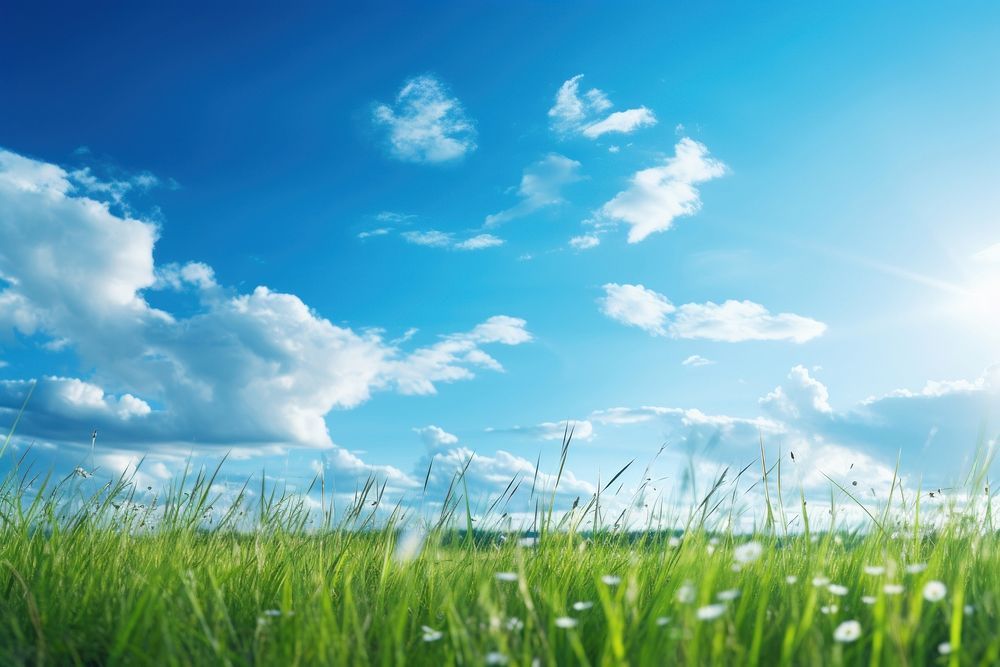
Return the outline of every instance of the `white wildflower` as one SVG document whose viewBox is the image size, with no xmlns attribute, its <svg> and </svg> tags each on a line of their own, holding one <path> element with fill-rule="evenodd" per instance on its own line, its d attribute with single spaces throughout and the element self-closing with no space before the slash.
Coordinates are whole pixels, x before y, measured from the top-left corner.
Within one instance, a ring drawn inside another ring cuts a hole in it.
<svg viewBox="0 0 1000 667">
<path fill-rule="evenodd" d="M 952 651 L 952 647 L 950 642 L 943 642 L 938 645 L 938 650 L 939 654 L 944 655 L 949 655 Z"/>
<path fill-rule="evenodd" d="M 870 565 L 864 567 L 864 572 L 869 575 L 876 576 L 882 576 L 885 572 L 885 566 L 874 566 Z"/>
<path fill-rule="evenodd" d="M 874 605 L 876 602 L 876 598 L 873 596 L 866 595 L 861 597 L 862 602 L 867 605 Z"/>
<path fill-rule="evenodd" d="M 671 621 L 671 617 L 662 616 L 655 619 L 658 626 L 663 626 L 667 625 Z"/>
<path fill-rule="evenodd" d="M 423 636 L 422 638 L 424 642 L 431 642 L 439 640 L 443 637 L 443 632 L 435 629 L 425 625 L 422 628 Z"/>
<path fill-rule="evenodd" d="M 830 582 L 829 578 L 822 576 L 818 576 L 813 578 L 812 585 L 816 587 L 824 587 L 829 586 Z"/>
<path fill-rule="evenodd" d="M 834 638 L 836 641 L 846 643 L 855 641 L 861 636 L 862 630 L 860 623 L 855 620 L 849 620 L 841 623 L 834 631 Z"/>
<path fill-rule="evenodd" d="M 516 617 L 512 617 L 507 620 L 506 626 L 508 630 L 513 631 L 519 631 L 524 628 L 524 624 L 522 620 Z"/>
<path fill-rule="evenodd" d="M 423 547 L 426 535 L 425 531 L 420 526 L 403 531 L 397 539 L 394 552 L 394 557 L 397 562 L 402 563 L 410 562 L 419 556 Z"/>
<path fill-rule="evenodd" d="M 695 595 L 695 590 L 692 584 L 687 581 L 678 588 L 676 595 L 678 601 L 682 603 L 690 603 L 694 601 Z"/>
<path fill-rule="evenodd" d="M 832 594 L 838 596 L 843 596 L 848 593 L 848 589 L 842 585 L 836 584 L 830 584 L 826 589 Z"/>
<path fill-rule="evenodd" d="M 504 665 L 508 663 L 509 659 L 505 654 L 497 651 L 487 653 L 485 657 L 485 661 L 487 665 Z"/>
<path fill-rule="evenodd" d="M 730 589 L 719 592 L 716 596 L 718 600 L 723 601 L 731 601 L 736 599 L 739 597 L 740 591 L 736 589 Z"/>
<path fill-rule="evenodd" d="M 757 560 L 763 554 L 763 548 L 760 543 L 753 541 L 738 546 L 733 550 L 734 560 L 741 564 L 746 564 Z"/>
<path fill-rule="evenodd" d="M 819 609 L 822 613 L 827 615 L 836 614 L 839 610 L 839 606 L 835 605 L 824 605 Z"/>
<path fill-rule="evenodd" d="M 725 612 L 726 608 L 724 604 L 711 604 L 698 609 L 696 613 L 699 620 L 712 620 L 717 618 Z"/>
<path fill-rule="evenodd" d="M 556 627 L 566 629 L 577 627 L 578 621 L 571 617 L 562 616 L 555 619 L 555 623 Z"/>
<path fill-rule="evenodd" d="M 936 602 L 941 600 L 947 595 L 947 588 L 945 584 L 937 580 L 933 580 L 926 583 L 923 589 L 923 595 L 925 599 L 931 602 Z"/>
<path fill-rule="evenodd" d="M 888 595 L 898 595 L 904 592 L 904 588 L 901 584 L 886 584 L 883 588 L 883 592 Z"/>
<path fill-rule="evenodd" d="M 927 563 L 915 563 L 906 566 L 906 572 L 910 574 L 917 574 L 923 572 L 927 567 Z"/>
<path fill-rule="evenodd" d="M 600 580 L 605 584 L 609 586 L 615 586 L 621 583 L 621 577 L 614 575 L 603 575 Z"/>
<path fill-rule="evenodd" d="M 573 609 L 577 611 L 583 611 L 588 610 L 592 608 L 594 603 L 591 601 L 579 601 L 572 604 Z"/>
<path fill-rule="evenodd" d="M 796 584 L 798 580 L 797 576 L 795 575 L 787 575 L 785 578 L 786 583 L 790 585 Z"/>
<path fill-rule="evenodd" d="M 499 572 L 495 574 L 495 578 L 499 581 L 506 582 L 518 582 L 518 574 L 514 572 Z"/>
</svg>

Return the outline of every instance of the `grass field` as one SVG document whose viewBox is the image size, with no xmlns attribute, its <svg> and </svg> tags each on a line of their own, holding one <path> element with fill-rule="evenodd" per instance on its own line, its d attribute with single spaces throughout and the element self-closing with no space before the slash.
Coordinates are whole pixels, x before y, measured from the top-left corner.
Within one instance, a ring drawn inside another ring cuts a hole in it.
<svg viewBox="0 0 1000 667">
<path fill-rule="evenodd" d="M 1000 662 L 999 620 L 1000 556 L 986 492 L 979 508 L 954 502 L 920 514 L 919 496 L 866 507 L 867 524 L 850 531 L 815 517 L 788 533 L 784 507 L 769 497 L 761 526 L 751 535 L 728 531 L 728 479 L 718 480 L 702 502 L 668 520 L 684 530 L 581 529 L 587 517 L 600 516 L 596 498 L 567 514 L 552 513 L 552 504 L 540 490 L 532 534 L 499 520 L 470 532 L 474 515 L 458 474 L 437 518 L 385 505 L 372 479 L 338 515 L 309 513 L 300 502 L 259 488 L 221 509 L 214 507 L 211 472 L 184 479 L 160 494 L 122 479 L 102 485 L 82 471 L 62 480 L 44 479 L 21 467 L 8 474 L 0 491 L 0 665 L 279 665 L 368 664 L 459 665 L 703 665 L 991 665 Z M 834 484 L 832 497 L 854 502 Z M 806 509 L 800 496 L 789 504 Z"/>
</svg>

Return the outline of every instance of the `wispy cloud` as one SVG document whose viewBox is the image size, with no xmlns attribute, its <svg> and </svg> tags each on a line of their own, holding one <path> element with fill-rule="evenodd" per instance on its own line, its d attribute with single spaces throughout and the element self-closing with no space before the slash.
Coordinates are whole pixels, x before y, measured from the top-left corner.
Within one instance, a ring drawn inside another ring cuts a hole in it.
<svg viewBox="0 0 1000 667">
<path fill-rule="evenodd" d="M 495 226 L 511 220 L 531 214 L 545 207 L 563 203 L 562 190 L 565 186 L 580 180 L 579 169 L 581 165 L 576 161 L 559 154 L 552 153 L 525 168 L 517 192 L 521 201 L 512 207 L 486 217 L 485 226 Z"/>
<path fill-rule="evenodd" d="M 700 355 L 695 354 L 687 357 L 681 363 L 683 366 L 698 367 L 716 364 L 716 362 Z"/>
<path fill-rule="evenodd" d="M 762 305 L 749 301 L 728 300 L 720 304 L 712 302 L 674 305 L 663 295 L 640 285 L 608 283 L 604 285 L 605 296 L 599 300 L 601 311 L 610 318 L 627 325 L 640 328 L 654 335 L 686 339 L 701 339 L 725 342 L 738 342 L 754 340 L 783 340 L 802 343 L 821 335 L 827 326 L 817 320 L 790 313 L 772 314 Z"/>
<path fill-rule="evenodd" d="M 577 250 L 585 250 L 594 248 L 600 245 L 600 237 L 596 234 L 584 234 L 573 237 L 569 240 L 570 247 Z"/>
<path fill-rule="evenodd" d="M 701 207 L 700 194 L 696 185 L 724 175 L 728 168 L 720 161 L 709 157 L 708 150 L 704 145 L 689 138 L 683 138 L 675 145 L 675 155 L 667 160 L 660 166 L 640 170 L 633 175 L 629 188 L 619 193 L 599 210 L 599 215 L 608 220 L 624 222 L 629 225 L 628 243 L 638 243 L 653 233 L 665 231 L 671 228 L 676 218 L 696 213 Z"/>
<path fill-rule="evenodd" d="M 449 93 L 438 79 L 430 75 L 422 75 L 407 81 L 397 95 L 394 105 L 379 104 L 374 108 L 373 117 L 376 124 L 388 129 L 388 140 L 391 154 L 399 160 L 420 163 L 438 163 L 459 159 L 476 148 L 476 132 L 474 123 L 467 115 L 460 101 Z"/>
<path fill-rule="evenodd" d="M 602 118 L 603 113 L 613 106 L 605 93 L 594 87 L 581 94 L 580 82 L 584 75 L 580 74 L 564 82 L 560 87 L 556 95 L 555 101 L 548 113 L 553 129 L 562 134 L 579 134 L 591 139 L 595 139 L 607 133 L 630 133 L 640 128 L 655 125 L 657 121 L 654 113 L 644 106 L 612 113 Z"/>
<path fill-rule="evenodd" d="M 402 237 L 410 244 L 461 251 L 476 251 L 499 246 L 505 243 L 502 238 L 486 233 L 476 235 L 460 241 L 456 241 L 452 233 L 435 230 L 415 230 L 402 233 Z"/>
</svg>

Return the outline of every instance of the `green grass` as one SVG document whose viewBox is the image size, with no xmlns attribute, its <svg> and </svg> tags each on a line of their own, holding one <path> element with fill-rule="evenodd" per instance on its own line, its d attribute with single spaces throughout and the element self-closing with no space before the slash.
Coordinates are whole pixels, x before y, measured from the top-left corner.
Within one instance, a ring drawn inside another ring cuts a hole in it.
<svg viewBox="0 0 1000 667">
<path fill-rule="evenodd" d="M 498 516 L 486 529 L 469 532 L 474 510 L 457 475 L 442 510 L 434 517 L 386 505 L 374 479 L 360 489 L 352 506 L 310 515 L 299 501 L 259 486 L 227 507 L 213 507 L 212 474 L 184 479 L 158 497 L 123 478 L 105 485 L 76 476 L 60 481 L 33 477 L 21 464 L 0 485 L 0 665 L 283 665 L 369 664 L 456 665 L 647 665 L 990 665 L 1000 663 L 1000 548 L 987 507 L 961 510 L 956 502 L 918 511 L 917 497 L 904 500 L 894 484 L 895 505 L 866 506 L 871 517 L 860 531 L 837 529 L 810 533 L 807 521 L 791 534 L 775 468 L 759 463 L 768 502 L 760 528 L 750 536 L 726 530 L 738 503 L 735 488 L 745 489 L 755 481 L 722 479 L 686 513 L 660 517 L 660 525 L 682 523 L 687 529 L 629 532 L 612 527 L 583 532 L 586 517 L 600 516 L 596 497 L 565 516 L 551 511 L 553 496 L 534 488 L 536 541 L 530 546 Z M 860 638 L 846 643 L 835 641 L 836 627 L 850 619 L 861 624 Z M 761 545 L 760 557 L 739 567 L 734 549 L 751 541 Z M 930 581 L 944 582 L 948 592 L 940 601 L 925 600 L 924 587 Z M 724 606 L 716 619 L 700 619 L 698 611 L 716 603 Z M 813 582 L 818 577 L 848 589 L 843 596 Z M 852 503 L 846 491 L 831 485 L 834 500 Z M 723 591 L 738 591 L 736 599 L 718 602 Z M 903 586 L 900 594 L 886 594 L 886 583 Z M 865 566 L 883 566 L 885 573 L 866 574 Z M 951 654 L 939 653 L 943 642 L 950 642 Z"/>
</svg>

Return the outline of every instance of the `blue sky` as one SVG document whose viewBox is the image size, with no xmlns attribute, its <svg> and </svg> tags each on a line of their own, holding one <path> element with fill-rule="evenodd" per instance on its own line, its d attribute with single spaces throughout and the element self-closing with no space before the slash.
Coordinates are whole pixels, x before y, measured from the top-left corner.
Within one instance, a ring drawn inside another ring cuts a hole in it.
<svg viewBox="0 0 1000 667">
<path fill-rule="evenodd" d="M 246 7 L 241 13 L 200 7 L 83 9 L 9 11 L 0 30 L 0 157 L 0 417 L 10 423 L 32 380 L 39 382 L 15 443 L 57 466 L 87 460 L 92 428 L 100 432 L 94 467 L 113 471 L 146 454 L 156 480 L 168 481 L 189 454 L 207 460 L 234 451 L 233 476 L 264 468 L 302 480 L 323 469 L 347 485 L 371 472 L 389 476 L 401 494 L 412 488 L 432 456 L 446 465 L 475 451 L 482 494 L 533 468 L 538 454 L 551 470 L 563 421 L 578 423 L 569 495 L 584 494 L 630 459 L 648 460 L 667 441 L 664 474 L 674 478 L 690 453 L 709 471 L 753 460 L 761 435 L 774 452 L 798 449 L 803 485 L 822 494 L 822 473 L 881 489 L 900 449 L 909 483 L 955 474 L 980 437 L 995 438 L 1000 334 L 1000 147 L 999 16 L 984 2 L 958 14 L 941 5 L 806 4 L 768 10 L 713 2 L 694 7 L 660 3 L 473 6 L 438 2 L 432 6 Z"/>
</svg>

